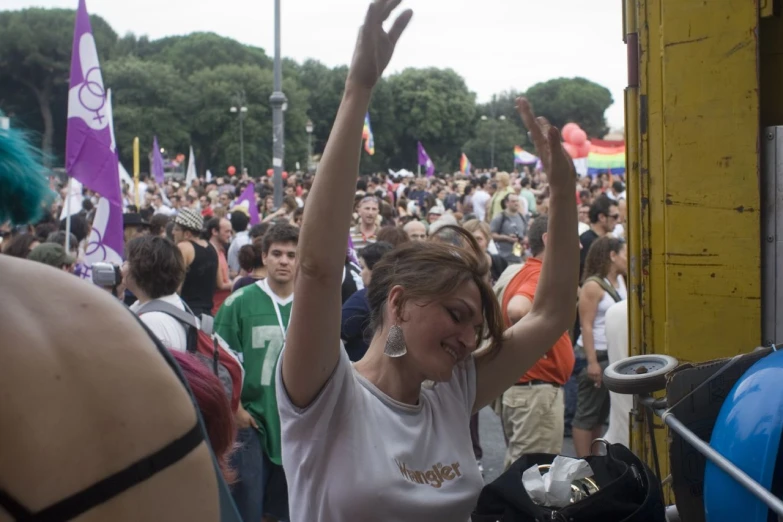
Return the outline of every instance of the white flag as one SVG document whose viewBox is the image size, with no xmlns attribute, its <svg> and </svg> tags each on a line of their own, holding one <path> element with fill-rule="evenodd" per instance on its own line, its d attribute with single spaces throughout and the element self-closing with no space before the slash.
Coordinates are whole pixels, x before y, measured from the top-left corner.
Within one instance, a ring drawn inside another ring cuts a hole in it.
<svg viewBox="0 0 783 522">
<path fill-rule="evenodd" d="M 206 173 L 206 181 L 208 182 L 212 181 L 213 176 L 210 170 L 207 170 Z"/>
<path fill-rule="evenodd" d="M 82 204 L 84 199 L 83 194 L 83 186 L 81 182 L 73 178 L 69 178 L 68 193 L 64 202 L 60 217 L 60 221 L 71 215 L 77 214 L 82 211 Z"/>
<path fill-rule="evenodd" d="M 186 186 L 190 186 L 197 177 L 195 161 L 194 152 L 191 145 L 189 152 L 189 157 L 185 182 Z"/>
</svg>

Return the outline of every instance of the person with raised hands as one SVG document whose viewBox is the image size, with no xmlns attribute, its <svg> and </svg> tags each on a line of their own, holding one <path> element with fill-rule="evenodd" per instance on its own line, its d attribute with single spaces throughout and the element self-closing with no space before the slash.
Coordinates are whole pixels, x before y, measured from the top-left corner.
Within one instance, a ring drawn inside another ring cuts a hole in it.
<svg viewBox="0 0 783 522">
<path fill-rule="evenodd" d="M 473 454 L 468 424 L 471 414 L 492 402 L 539 360 L 574 321 L 579 259 L 573 164 L 561 144 L 559 132 L 542 119 L 536 119 L 526 99 L 516 104 L 551 180 L 551 202 L 548 231 L 548 255 L 543 264 L 538 290 L 530 313 L 504 332 L 499 306 L 486 277 L 490 265 L 470 232 L 464 232 L 464 248 L 448 242 L 410 242 L 387 253 L 374 267 L 368 294 L 373 334 L 366 356 L 352 365 L 340 341 L 341 280 L 359 165 L 363 123 L 373 91 L 413 13 L 404 10 L 386 32 L 382 26 L 402 0 L 377 0 L 371 3 L 360 32 L 338 113 L 308 199 L 299 244 L 299 264 L 287 340 L 278 365 L 276 384 L 282 436 L 282 460 L 288 477 L 291 522 L 357 520 L 427 522 L 468 520 L 484 484 Z M 490 337 L 489 348 L 474 356 L 474 351 L 485 337 Z"/>
</svg>

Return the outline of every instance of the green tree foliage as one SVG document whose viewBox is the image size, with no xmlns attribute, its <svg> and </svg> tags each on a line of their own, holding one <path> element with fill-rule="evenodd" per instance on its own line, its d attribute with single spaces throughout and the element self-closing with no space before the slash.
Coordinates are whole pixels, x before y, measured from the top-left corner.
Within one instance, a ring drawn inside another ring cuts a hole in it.
<svg viewBox="0 0 783 522">
<path fill-rule="evenodd" d="M 525 146 L 526 140 L 521 130 L 508 118 L 503 120 L 489 118 L 485 120 L 480 120 L 478 124 L 475 137 L 464 143 L 463 150 L 473 164 L 478 166 L 497 167 L 502 170 L 510 171 L 514 168 L 513 151 L 515 145 Z M 494 166 L 493 163 L 493 150 L 494 152 Z"/>
<path fill-rule="evenodd" d="M 112 89 L 116 136 L 121 159 L 128 167 L 131 163 L 133 137 L 140 137 L 144 170 L 154 134 L 171 155 L 186 154 L 190 145 L 194 147 L 200 174 L 210 168 L 217 176 L 231 166 L 240 167 L 239 114 L 229 112 L 239 92 L 244 92 L 248 109 L 243 120 L 245 166 L 253 176 L 262 175 L 271 166 L 272 120 L 269 98 L 273 88 L 272 60 L 265 51 L 213 33 L 196 33 L 153 40 L 129 33 L 120 38 L 104 20 L 94 15 L 91 19 L 106 86 Z M 489 103 L 478 104 L 461 76 L 449 69 L 407 69 L 378 82 L 369 110 L 377 148 L 374 157 L 362 152 L 361 172 L 417 167 L 416 143 L 421 140 L 439 171 L 457 170 L 461 152 L 466 152 L 476 167 L 490 167 L 493 141 L 495 166 L 507 170 L 513 168 L 513 147 L 518 144 L 533 152 L 526 140 L 526 130 L 515 110 L 516 91 L 498 93 Z M 61 165 L 65 147 L 68 83 L 75 11 L 58 9 L 28 9 L 0 12 L 0 109 L 12 117 L 12 125 L 40 133 L 42 146 Z M 288 99 L 285 117 L 285 167 L 290 170 L 307 165 L 308 136 L 305 129 L 308 119 L 313 122 L 312 146 L 316 156 L 324 150 L 343 92 L 347 71 L 345 66 L 330 68 L 312 59 L 301 64 L 287 58 L 282 62 L 283 90 Z M 606 130 L 604 113 L 613 101 L 606 88 L 580 78 L 560 79 L 534 85 L 526 93 L 538 112 L 558 126 L 575 120 L 592 136 L 602 136 Z"/>
<path fill-rule="evenodd" d="M 473 135 L 476 110 L 475 94 L 469 91 L 463 78 L 451 69 L 430 69 L 408 69 L 388 79 L 394 103 L 394 122 L 399 152 L 396 159 L 404 165 L 415 164 L 417 156 L 416 148 L 418 140 L 423 143 L 433 161 L 440 170 L 455 169 L 458 164 L 462 145 Z"/>
<path fill-rule="evenodd" d="M 5 95 L 12 100 L 9 104 L 12 110 L 17 109 L 25 114 L 25 121 L 30 121 L 32 128 L 42 134 L 41 147 L 48 155 L 52 155 L 56 126 L 64 130 L 64 122 L 55 122 L 54 102 L 67 106 L 67 95 L 75 12 L 71 10 L 33 8 L 20 11 L 0 12 L 0 76 L 6 84 L 6 79 L 10 80 Z M 91 22 L 100 60 L 104 61 L 111 57 L 118 36 L 104 19 L 92 15 Z M 36 101 L 40 122 L 35 123 L 29 120 L 32 99 Z M 20 86 L 26 91 L 15 102 L 13 94 Z"/>
<path fill-rule="evenodd" d="M 604 114 L 613 101 L 610 91 L 602 86 L 583 78 L 558 78 L 534 85 L 527 91 L 526 95 L 535 109 L 537 114 L 545 117 L 554 125 L 561 128 L 567 123 L 574 122 L 580 125 L 590 137 L 602 138 L 608 131 Z"/>
</svg>

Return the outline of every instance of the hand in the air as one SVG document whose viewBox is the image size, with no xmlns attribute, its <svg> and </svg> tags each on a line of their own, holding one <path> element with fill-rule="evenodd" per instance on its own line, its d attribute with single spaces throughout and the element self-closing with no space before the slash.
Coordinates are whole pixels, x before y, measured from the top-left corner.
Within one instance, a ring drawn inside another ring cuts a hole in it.
<svg viewBox="0 0 783 522">
<path fill-rule="evenodd" d="M 403 0 L 374 0 L 369 6 L 363 26 L 361 27 L 348 77 L 346 83 L 369 89 L 373 88 L 387 66 L 393 54 L 396 43 L 410 21 L 413 13 L 410 9 L 406 10 L 399 15 L 388 32 L 384 30 L 383 25 L 393 11 Z"/>
<path fill-rule="evenodd" d="M 550 186 L 554 189 L 565 189 L 573 191 L 575 186 L 576 176 L 573 160 L 563 147 L 559 130 L 542 117 L 536 118 L 527 99 L 519 97 L 516 102 L 517 110 L 529 132 L 530 137 L 543 164 L 543 168 L 547 175 Z"/>
</svg>

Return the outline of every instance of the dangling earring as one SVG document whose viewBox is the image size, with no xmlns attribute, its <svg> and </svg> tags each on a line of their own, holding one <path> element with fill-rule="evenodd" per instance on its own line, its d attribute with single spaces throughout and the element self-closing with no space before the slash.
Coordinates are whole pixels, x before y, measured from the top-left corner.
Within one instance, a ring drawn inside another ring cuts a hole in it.
<svg viewBox="0 0 783 522">
<path fill-rule="evenodd" d="M 395 358 L 402 357 L 407 353 L 407 349 L 403 334 L 402 328 L 396 324 L 390 328 L 385 346 L 384 353 L 387 357 Z"/>
</svg>

